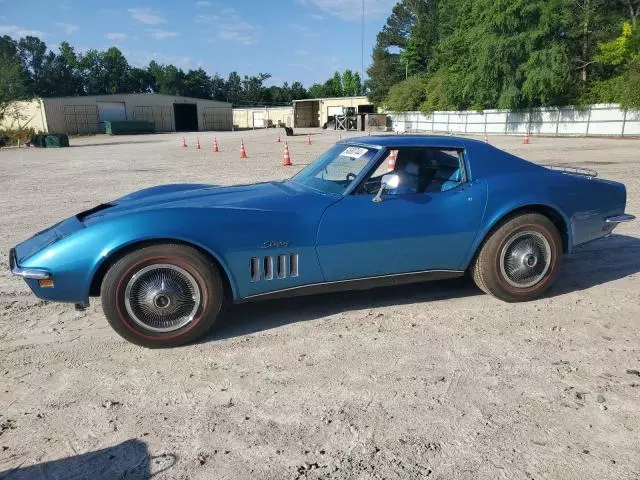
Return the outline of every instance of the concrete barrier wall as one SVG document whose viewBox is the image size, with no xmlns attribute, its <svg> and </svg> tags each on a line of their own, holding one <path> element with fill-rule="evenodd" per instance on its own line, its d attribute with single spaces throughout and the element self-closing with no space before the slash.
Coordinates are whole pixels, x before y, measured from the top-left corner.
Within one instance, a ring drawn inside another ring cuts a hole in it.
<svg viewBox="0 0 640 480">
<path fill-rule="evenodd" d="M 427 115 L 417 112 L 389 112 L 394 130 L 400 132 L 436 132 L 478 134 L 524 135 L 528 133 L 532 135 L 572 136 L 640 136 L 640 111 L 623 110 L 617 105 L 598 104 L 582 108 L 577 107 L 543 108 L 526 111 L 505 111 L 501 110 L 437 112 Z"/>
</svg>

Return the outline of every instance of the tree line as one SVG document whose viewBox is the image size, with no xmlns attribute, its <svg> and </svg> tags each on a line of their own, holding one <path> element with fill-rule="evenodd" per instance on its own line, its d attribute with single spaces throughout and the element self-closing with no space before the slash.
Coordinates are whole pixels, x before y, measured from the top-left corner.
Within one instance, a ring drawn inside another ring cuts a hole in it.
<svg viewBox="0 0 640 480">
<path fill-rule="evenodd" d="M 369 98 L 375 103 L 383 104 L 393 111 L 421 110 L 426 113 L 439 110 L 523 109 L 542 106 L 580 105 L 591 103 L 618 103 L 627 108 L 640 108 L 640 32 L 638 26 L 640 15 L 640 0 L 401 0 L 396 4 L 377 38 L 368 75 Z"/>
<path fill-rule="evenodd" d="M 62 42 L 56 52 L 48 48 L 45 42 L 33 35 L 16 40 L 4 35 L 0 40 L 0 119 L 11 101 L 39 97 L 49 97 L 130 93 L 159 93 L 225 101 L 238 106 L 253 105 L 285 105 L 296 99 L 357 95 L 364 92 L 359 74 L 351 71 L 337 72 L 324 83 L 317 83 L 306 89 L 300 81 L 279 85 L 266 86 L 265 82 L 272 76 L 266 72 L 251 76 L 231 72 L 226 79 L 216 74 L 210 75 L 202 68 L 185 71 L 171 64 L 165 65 L 152 61 L 144 68 L 132 66 L 118 48 L 112 47 L 102 51 L 92 49 L 80 54 L 67 42 Z"/>
</svg>

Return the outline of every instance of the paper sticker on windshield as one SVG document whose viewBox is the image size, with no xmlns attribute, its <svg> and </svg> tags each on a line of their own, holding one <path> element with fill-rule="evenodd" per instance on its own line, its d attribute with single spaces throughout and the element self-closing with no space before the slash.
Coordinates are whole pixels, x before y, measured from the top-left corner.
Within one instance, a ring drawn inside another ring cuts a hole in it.
<svg viewBox="0 0 640 480">
<path fill-rule="evenodd" d="M 340 156 L 345 156 L 350 157 L 356 159 L 360 158 L 367 153 L 368 149 L 359 147 L 355 147 L 351 146 L 353 147 L 349 147 L 342 152 Z"/>
</svg>

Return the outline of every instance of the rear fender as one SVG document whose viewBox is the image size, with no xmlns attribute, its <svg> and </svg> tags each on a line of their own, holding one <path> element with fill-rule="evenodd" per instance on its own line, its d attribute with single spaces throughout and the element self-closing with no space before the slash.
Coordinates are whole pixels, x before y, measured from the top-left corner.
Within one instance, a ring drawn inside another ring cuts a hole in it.
<svg viewBox="0 0 640 480">
<path fill-rule="evenodd" d="M 468 255 L 462 267 L 466 269 L 469 265 L 486 238 L 491 232 L 502 220 L 518 210 L 523 210 L 530 209 L 534 211 L 540 207 L 553 210 L 564 223 L 564 228 L 567 241 L 567 253 L 571 253 L 573 242 L 571 225 L 571 221 L 562 211 L 557 205 L 549 202 L 540 202 L 540 198 L 535 195 L 529 195 L 504 204 L 498 209 L 491 212 L 485 212 L 485 218 L 482 223 L 482 229 L 480 230 Z"/>
</svg>

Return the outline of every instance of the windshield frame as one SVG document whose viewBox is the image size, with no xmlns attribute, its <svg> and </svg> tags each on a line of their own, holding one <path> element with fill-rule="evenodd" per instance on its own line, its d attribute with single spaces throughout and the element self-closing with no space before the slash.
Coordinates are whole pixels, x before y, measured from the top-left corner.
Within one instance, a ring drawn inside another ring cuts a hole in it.
<svg viewBox="0 0 640 480">
<path fill-rule="evenodd" d="M 374 153 L 368 162 L 364 166 L 352 182 L 340 193 L 326 191 L 315 188 L 305 183 L 295 180 L 295 177 L 308 168 L 311 168 L 318 161 L 320 156 L 324 154 L 326 150 L 321 153 L 318 157 L 307 166 L 288 179 L 287 181 L 311 190 L 320 194 L 338 197 L 350 195 L 354 189 L 370 171 L 373 165 L 377 164 L 381 155 L 386 149 L 381 146 L 356 142 L 340 141 L 329 148 L 333 148 L 337 146 L 352 147 L 359 147 L 374 151 Z"/>
</svg>

